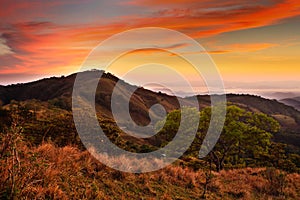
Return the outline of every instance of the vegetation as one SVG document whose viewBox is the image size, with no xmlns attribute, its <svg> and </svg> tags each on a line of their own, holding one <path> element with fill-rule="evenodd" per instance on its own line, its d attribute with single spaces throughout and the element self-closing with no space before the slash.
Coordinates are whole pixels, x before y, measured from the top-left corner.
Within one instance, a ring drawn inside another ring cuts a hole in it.
<svg viewBox="0 0 300 200">
<path fill-rule="evenodd" d="M 217 171 L 223 169 L 225 164 L 236 166 L 245 166 L 254 165 L 258 162 L 261 155 L 267 154 L 268 148 L 271 142 L 272 133 L 279 131 L 279 124 L 273 119 L 263 114 L 259 114 L 248 112 L 235 106 L 228 106 L 227 111 L 226 119 L 223 130 L 217 143 L 213 150 L 210 153 L 210 158 L 215 165 Z M 200 114 L 200 120 L 199 131 L 200 141 L 204 136 L 207 131 L 211 113 L 209 108 L 205 108 Z"/>
<path fill-rule="evenodd" d="M 280 124 L 273 118 L 261 113 L 255 113 L 247 111 L 234 105 L 227 106 L 227 113 L 224 127 L 217 144 L 206 159 L 208 163 L 212 162 L 216 171 L 224 169 L 247 167 L 259 167 L 266 166 L 273 167 L 292 172 L 299 172 L 300 168 L 299 163 L 296 158 L 300 156 L 296 154 L 289 154 L 286 150 L 286 145 L 272 141 L 272 136 L 280 130 Z M 208 129 L 211 115 L 211 110 L 208 106 L 199 113 L 200 117 L 198 132 L 194 141 L 190 148 L 186 153 L 183 159 L 191 156 L 197 159 L 199 150 Z M 160 143 L 162 146 L 173 138 L 177 131 L 180 124 L 180 111 L 174 111 L 168 114 L 167 119 L 163 128 L 156 137 L 165 141 Z M 157 123 L 162 125 L 165 121 Z"/>
<path fill-rule="evenodd" d="M 148 111 L 151 106 L 157 103 L 161 104 L 168 112 L 178 109 L 180 105 L 176 97 L 162 93 L 158 93 L 131 85 L 109 73 L 104 73 L 99 83 L 99 86 L 97 90 L 95 100 L 99 118 L 104 119 L 113 118 L 110 108 L 111 95 L 114 87 L 117 81 L 121 81 L 120 90 L 119 97 L 123 99 L 129 89 L 137 89 L 130 101 L 130 106 L 131 116 L 137 124 L 145 125 L 149 123 L 149 118 Z M 52 77 L 29 83 L 4 86 L 0 86 L 0 103 L 5 106 L 13 101 L 33 101 L 34 99 L 44 102 L 49 102 L 49 105 L 58 109 L 64 114 L 66 110 L 70 113 L 72 99 L 71 98 L 76 73 L 65 77 Z M 273 137 L 273 141 L 287 144 L 286 148 L 290 152 L 300 154 L 300 112 L 293 108 L 275 100 L 265 99 L 261 97 L 253 95 L 235 94 L 227 94 L 226 99 L 239 107 L 251 112 L 258 113 L 263 113 L 273 117 L 279 122 L 281 127 L 279 132 Z M 199 107 L 202 109 L 210 105 L 210 95 L 198 95 Z M 81 73 L 88 73 L 92 80 L 97 77 L 95 71 L 87 71 Z M 186 105 L 195 106 L 188 97 L 183 99 Z"/>
<path fill-rule="evenodd" d="M 263 114 L 256 114 L 234 106 L 229 106 L 224 130 L 219 142 L 212 152 L 224 160 L 217 162 L 212 154 L 204 160 L 197 159 L 199 145 L 207 127 L 210 115 L 210 108 L 203 109 L 199 114 L 201 121 L 196 139 L 191 147 L 180 160 L 167 168 L 159 171 L 145 174 L 131 174 L 119 172 L 105 166 L 92 157 L 80 144 L 72 132 L 73 128 L 72 119 L 68 112 L 52 106 L 51 104 L 37 101 L 30 101 L 26 102 L 13 102 L 4 108 L 0 109 L 1 116 L 0 153 L 0 199 L 7 199 L 136 199 L 142 196 L 146 199 L 192 199 L 197 198 L 216 199 L 235 199 L 240 198 L 249 199 L 284 198 L 296 199 L 300 197 L 300 174 L 292 173 L 299 169 L 299 155 L 286 153 L 284 144 L 271 142 L 271 135 L 279 129 L 278 123 L 274 119 Z M 129 150 L 137 152 L 147 152 L 153 150 L 154 146 L 149 143 L 134 144 L 122 137 L 122 133 L 118 131 L 110 120 L 105 120 L 100 123 L 108 134 L 120 147 L 129 146 Z M 162 146 L 168 139 L 172 139 L 172 134 L 179 125 L 180 111 L 174 111 L 169 114 L 164 129 L 158 134 L 169 134 L 163 139 Z M 230 146 L 230 150 L 222 148 L 225 145 Z M 276 168 L 268 168 L 272 166 Z"/>
<path fill-rule="evenodd" d="M 300 199 L 300 145 L 299 141 L 300 119 L 300 114 L 297 110 L 276 101 L 263 99 L 257 96 L 245 95 L 228 95 L 229 104 L 224 128 L 217 144 L 208 156 L 202 160 L 197 157 L 209 124 L 211 112 L 208 96 L 199 96 L 199 102 L 200 112 L 193 108 L 186 108 L 185 112 L 196 113 L 200 120 L 196 136 L 191 146 L 177 162 L 166 168 L 155 172 L 143 174 L 131 174 L 119 172 L 105 166 L 92 157 L 81 143 L 74 125 L 71 109 L 71 95 L 75 74 L 67 77 L 45 79 L 37 82 L 0 87 L 0 199 Z M 180 125 L 181 112 L 177 110 L 179 105 L 175 97 L 139 88 L 131 98 L 130 107 L 133 120 L 140 124 L 147 124 L 149 120 L 148 109 L 156 103 L 161 103 L 168 113 L 166 120 L 157 124 L 157 128 L 162 128 L 159 133 L 154 136 L 144 139 L 132 137 L 119 129 L 112 117 L 110 106 L 110 94 L 117 80 L 113 75 L 104 73 L 104 79 L 100 81 L 103 91 L 97 89 L 96 98 L 96 107 L 99 124 L 111 141 L 118 146 L 128 151 L 143 153 L 153 151 L 168 144 L 174 137 Z M 120 99 L 129 87 L 133 87 L 122 81 Z M 132 162 L 144 162 L 141 160 L 129 160 L 121 157 L 121 164 Z M 187 126 L 183 128 L 188 135 L 192 127 Z M 189 97 L 184 99 L 189 106 Z M 101 158 L 106 156 L 99 154 Z"/>
<path fill-rule="evenodd" d="M 300 196 L 300 174 L 288 173 L 270 168 L 248 168 L 229 170 L 222 170 L 219 172 L 211 172 L 209 180 L 207 182 L 207 175 L 204 170 L 199 170 L 195 171 L 187 167 L 173 165 L 159 171 L 145 174 L 133 174 L 116 171 L 105 166 L 95 159 L 86 151 L 82 151 L 73 146 L 58 147 L 52 143 L 44 143 L 36 147 L 29 147 L 22 138 L 22 133 L 20 127 L 13 125 L 7 133 L 2 133 L 0 151 L 1 155 L 0 160 L 0 198 L 3 199 L 193 199 L 202 198 L 205 190 L 205 199 L 298 199 Z"/>
</svg>

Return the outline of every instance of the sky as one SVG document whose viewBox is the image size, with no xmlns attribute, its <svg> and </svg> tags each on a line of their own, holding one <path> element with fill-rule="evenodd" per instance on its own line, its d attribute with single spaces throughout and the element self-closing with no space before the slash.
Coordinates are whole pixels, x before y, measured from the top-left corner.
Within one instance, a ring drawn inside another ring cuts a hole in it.
<svg viewBox="0 0 300 200">
<path fill-rule="evenodd" d="M 215 0 L 184 0 L 116 0 L 104 1 L 91 0 L 81 1 L 77 0 L 71 1 L 16 1 L 0 0 L 0 85 L 4 85 L 31 81 L 46 77 L 66 75 L 79 71 L 82 64 L 93 49 L 101 42 L 115 34 L 135 28 L 152 27 L 160 27 L 175 30 L 185 34 L 197 41 L 203 46 L 212 58 L 218 68 L 228 92 L 263 94 L 261 93 L 286 92 L 300 94 L 300 2 L 296 0 L 264 0 L 260 1 L 232 0 L 225 1 Z M 136 51 L 123 56 L 124 60 L 119 65 L 120 71 L 124 71 L 127 66 L 145 61 L 149 57 L 156 58 L 159 62 L 170 63 L 184 71 L 187 66 L 177 60 L 170 54 L 157 51 Z M 170 43 L 168 48 L 184 48 L 184 46 L 177 43 Z M 201 80 L 191 78 L 190 80 L 202 87 Z M 160 75 L 165 76 L 169 72 L 157 70 Z M 160 39 L 164 42 L 168 41 L 165 35 Z M 130 60 L 131 54 L 135 54 L 135 58 Z M 178 90 L 186 90 L 177 85 Z M 141 80 L 137 80 L 135 84 L 140 84 Z M 118 76 L 118 69 L 113 72 Z"/>
</svg>

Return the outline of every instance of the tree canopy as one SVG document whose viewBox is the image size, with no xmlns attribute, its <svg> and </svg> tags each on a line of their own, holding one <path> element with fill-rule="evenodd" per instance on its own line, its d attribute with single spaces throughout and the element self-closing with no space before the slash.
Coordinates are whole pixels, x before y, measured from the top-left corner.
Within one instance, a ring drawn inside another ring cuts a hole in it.
<svg viewBox="0 0 300 200">
<path fill-rule="evenodd" d="M 248 166 L 257 164 L 262 156 L 268 153 L 271 142 L 272 135 L 279 131 L 280 127 L 278 122 L 273 118 L 262 113 L 256 113 L 247 111 L 234 105 L 229 105 L 227 108 L 226 120 L 220 137 L 217 143 L 206 159 L 210 159 L 214 163 L 216 170 L 220 170 L 224 168 L 224 165 L 236 165 Z M 199 114 L 200 120 L 197 135 L 188 151 L 185 153 L 188 155 L 198 156 L 199 151 L 209 126 L 211 114 L 211 108 L 207 107 L 200 111 Z M 167 119 L 164 126 L 160 132 L 160 136 L 164 136 L 168 141 L 174 137 L 179 126 L 180 116 L 180 111 L 174 111 L 168 114 Z"/>
</svg>

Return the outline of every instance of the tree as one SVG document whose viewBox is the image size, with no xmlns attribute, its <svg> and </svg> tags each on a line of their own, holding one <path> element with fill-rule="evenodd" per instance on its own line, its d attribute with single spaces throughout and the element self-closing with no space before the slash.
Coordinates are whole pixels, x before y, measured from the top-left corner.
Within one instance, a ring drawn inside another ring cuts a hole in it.
<svg viewBox="0 0 300 200">
<path fill-rule="evenodd" d="M 215 166 L 217 171 L 223 169 L 225 164 L 237 166 L 238 165 L 248 166 L 253 165 L 257 165 L 262 155 L 268 154 L 269 147 L 271 144 L 271 138 L 273 133 L 278 132 L 280 127 L 278 122 L 273 118 L 261 113 L 255 113 L 247 111 L 234 105 L 227 106 L 227 111 L 225 123 L 222 132 L 218 141 L 214 148 L 206 159 L 210 160 Z M 211 107 L 206 107 L 199 114 L 200 120 L 197 135 L 188 151 L 186 153 L 187 156 L 193 156 L 198 157 L 198 153 L 209 126 L 211 114 Z M 158 135 L 163 139 L 165 143 L 174 137 L 178 128 L 180 119 L 180 111 L 174 111 L 168 114 L 166 122 Z M 160 121 L 158 125 L 163 124 Z"/>
<path fill-rule="evenodd" d="M 186 152 L 186 146 L 193 142 L 194 136 L 198 129 L 199 113 L 196 108 L 184 107 L 180 110 L 176 110 L 168 114 L 165 120 L 159 121 L 155 126 L 156 131 L 160 131 L 154 137 L 156 142 L 162 147 L 172 140 L 171 153 L 167 152 L 165 153 L 178 156 L 182 156 L 182 152 Z M 176 136 L 176 140 L 172 139 Z"/>
<path fill-rule="evenodd" d="M 227 107 L 227 112 L 224 127 L 217 143 L 213 150 L 210 153 L 210 158 L 215 165 L 217 171 L 218 171 L 224 168 L 224 163 L 226 162 L 232 165 L 237 165 L 241 164 L 248 165 L 255 163 L 260 157 L 260 155 L 267 153 L 271 142 L 272 133 L 279 132 L 279 123 L 272 118 L 264 114 L 249 112 L 243 109 L 233 105 Z M 200 112 L 200 119 L 199 130 L 200 142 L 203 139 L 207 131 L 211 113 L 210 108 L 206 108 Z"/>
</svg>

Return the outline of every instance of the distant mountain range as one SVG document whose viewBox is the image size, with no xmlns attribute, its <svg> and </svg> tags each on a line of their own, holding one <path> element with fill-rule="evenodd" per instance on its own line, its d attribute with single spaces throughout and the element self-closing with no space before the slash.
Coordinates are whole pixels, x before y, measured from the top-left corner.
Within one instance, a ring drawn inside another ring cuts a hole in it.
<svg viewBox="0 0 300 200">
<path fill-rule="evenodd" d="M 291 106 L 295 108 L 299 111 L 300 111 L 300 95 L 299 97 L 287 98 L 282 99 L 279 101 L 287 105 Z"/>
<path fill-rule="evenodd" d="M 168 95 L 160 92 L 155 92 L 136 86 L 131 85 L 109 73 L 103 73 L 102 77 L 99 82 L 96 97 L 96 109 L 99 115 L 105 118 L 113 119 L 111 108 L 111 95 L 115 85 L 119 81 L 121 82 L 118 95 L 118 98 L 122 99 L 126 97 L 130 88 L 136 90 L 130 99 L 130 112 L 131 116 L 136 123 L 142 125 L 148 124 L 150 120 L 149 113 L 151 106 L 158 103 L 162 105 L 168 113 L 169 112 L 180 107 L 177 97 Z M 286 143 L 294 147 L 300 151 L 300 114 L 299 110 L 300 102 L 300 97 L 284 99 L 280 101 L 267 99 L 253 95 L 247 95 L 227 94 L 227 101 L 253 112 L 261 112 L 270 115 L 279 121 L 282 128 L 281 133 L 275 136 L 276 140 Z M 23 101 L 32 99 L 36 99 L 42 101 L 54 101 L 59 106 L 67 110 L 71 111 L 71 101 L 73 86 L 77 74 L 76 73 L 66 77 L 52 77 L 29 83 L 4 86 L 0 86 L 0 99 L 4 105 L 9 104 L 12 100 L 19 101 Z M 199 109 L 210 106 L 210 96 L 206 95 L 198 95 Z M 189 97 L 183 98 L 178 97 L 188 106 L 194 106 Z M 91 80 L 97 78 L 95 71 L 88 71 L 80 73 L 89 73 Z"/>
<path fill-rule="evenodd" d="M 300 94 L 299 92 L 261 92 L 261 95 L 267 98 L 271 99 L 275 99 L 279 100 L 287 98 L 293 98 L 299 96 Z"/>
</svg>

